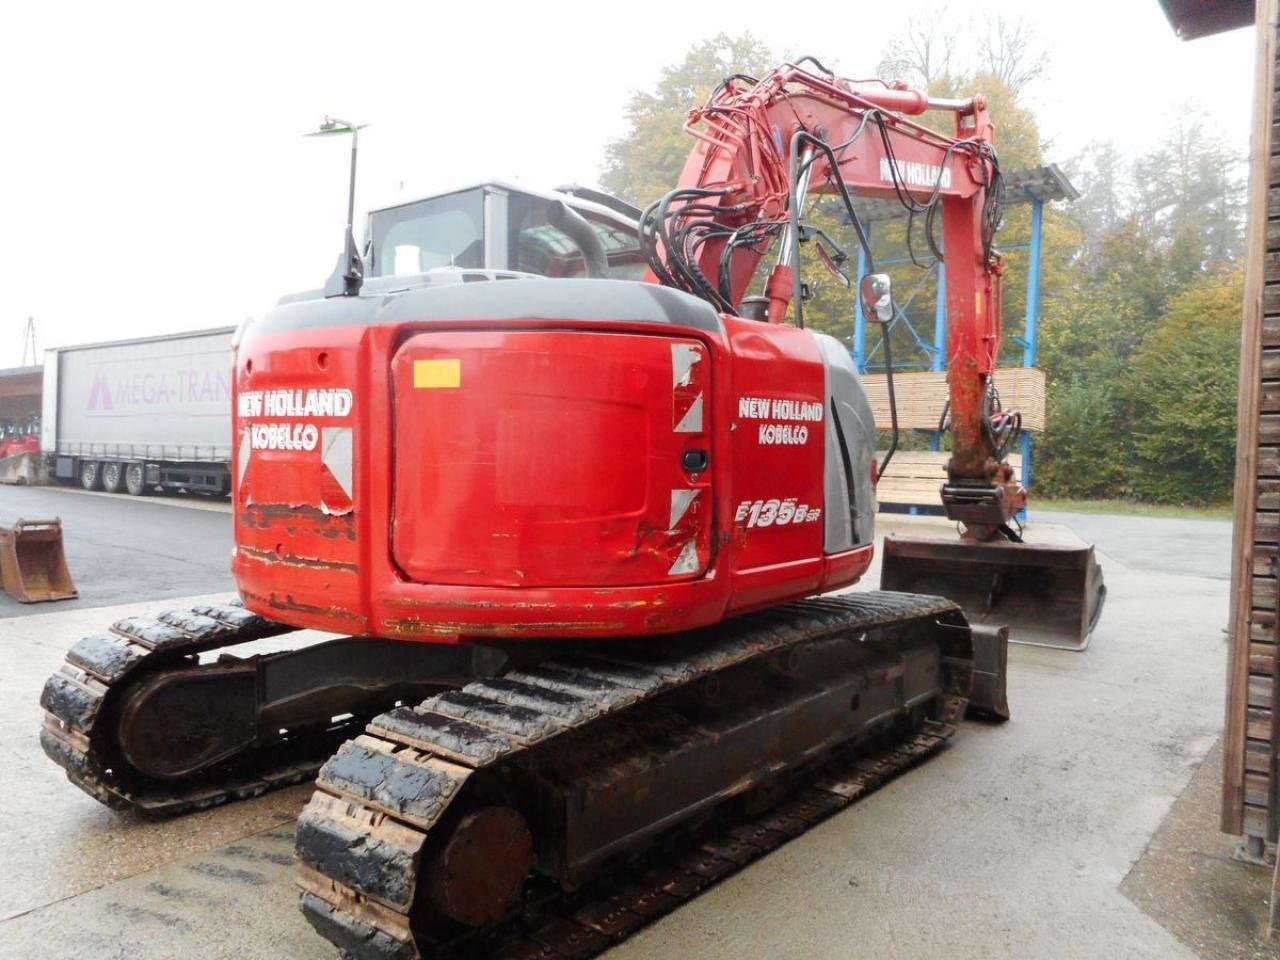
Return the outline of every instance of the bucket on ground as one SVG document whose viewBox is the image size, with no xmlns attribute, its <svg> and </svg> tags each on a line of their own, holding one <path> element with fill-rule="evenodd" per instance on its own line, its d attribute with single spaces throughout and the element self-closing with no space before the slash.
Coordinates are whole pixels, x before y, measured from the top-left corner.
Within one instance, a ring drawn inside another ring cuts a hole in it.
<svg viewBox="0 0 1280 960">
<path fill-rule="evenodd" d="M 67 566 L 63 545 L 62 526 L 59 518 L 41 520 L 19 520 L 10 528 L 0 528 L 0 573 L 5 591 L 16 600 L 25 603 L 71 599 L 79 596 Z"/>
</svg>

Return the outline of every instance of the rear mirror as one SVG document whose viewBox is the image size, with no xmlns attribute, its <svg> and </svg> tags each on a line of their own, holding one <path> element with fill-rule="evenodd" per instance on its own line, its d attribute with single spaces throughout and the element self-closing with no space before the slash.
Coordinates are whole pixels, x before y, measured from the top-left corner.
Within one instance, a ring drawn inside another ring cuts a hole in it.
<svg viewBox="0 0 1280 960">
<path fill-rule="evenodd" d="M 862 311 L 866 319 L 872 322 L 887 324 L 892 321 L 894 314 L 892 301 L 890 276 L 882 273 L 864 275 L 860 283 L 860 296 Z"/>
</svg>

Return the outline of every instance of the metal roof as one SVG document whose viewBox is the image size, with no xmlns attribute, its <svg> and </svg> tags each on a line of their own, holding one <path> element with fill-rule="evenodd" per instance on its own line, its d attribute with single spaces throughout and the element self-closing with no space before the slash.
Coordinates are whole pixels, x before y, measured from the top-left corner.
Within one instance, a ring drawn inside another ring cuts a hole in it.
<svg viewBox="0 0 1280 960">
<path fill-rule="evenodd" d="M 1073 201 L 1079 199 L 1079 193 L 1056 163 L 1004 172 L 1005 193 L 1004 204 L 1010 206 L 1036 201 L 1049 202 L 1060 200 Z M 862 222 L 877 222 L 905 218 L 908 212 L 896 198 L 877 198 L 853 196 L 854 206 Z"/>
<path fill-rule="evenodd" d="M 1179 37 L 1185 40 L 1193 39 L 1249 25 L 1254 22 L 1254 0 L 1159 0 L 1167 18 Z"/>
<path fill-rule="evenodd" d="M 0 369 L 0 379 L 18 378 L 39 375 L 43 375 L 43 366 L 38 365 L 34 366 L 24 366 Z"/>
<path fill-rule="evenodd" d="M 423 195 L 412 195 L 368 209 L 370 215 L 440 197 L 478 189 L 493 188 L 511 193 L 520 193 L 544 199 L 565 201 L 576 210 L 589 212 L 621 224 L 634 225 L 635 220 L 618 209 L 594 201 L 587 197 L 551 190 L 534 189 L 500 178 L 471 181 L 457 188 Z"/>
</svg>

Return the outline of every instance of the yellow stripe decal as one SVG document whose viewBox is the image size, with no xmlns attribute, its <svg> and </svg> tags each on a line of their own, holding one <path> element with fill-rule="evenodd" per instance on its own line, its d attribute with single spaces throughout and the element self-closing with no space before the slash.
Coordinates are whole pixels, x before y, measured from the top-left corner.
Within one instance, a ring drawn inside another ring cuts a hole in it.
<svg viewBox="0 0 1280 960">
<path fill-rule="evenodd" d="M 413 360 L 413 384 L 415 388 L 456 388 L 460 386 L 460 359 L 456 358 Z"/>
</svg>

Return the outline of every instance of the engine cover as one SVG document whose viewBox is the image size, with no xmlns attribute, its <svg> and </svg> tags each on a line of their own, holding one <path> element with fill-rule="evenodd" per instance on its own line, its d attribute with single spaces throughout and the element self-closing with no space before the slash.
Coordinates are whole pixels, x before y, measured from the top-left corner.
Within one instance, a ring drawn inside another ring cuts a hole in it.
<svg viewBox="0 0 1280 960">
<path fill-rule="evenodd" d="M 834 339 L 794 328 L 717 315 L 706 302 L 640 282 L 541 279 L 426 285 L 370 296 L 290 301 L 247 326 L 236 349 L 235 574 L 247 607 L 277 621 L 334 631 L 447 642 L 468 636 L 616 636 L 674 632 L 855 582 L 870 564 L 874 423 L 847 353 Z"/>
</svg>

